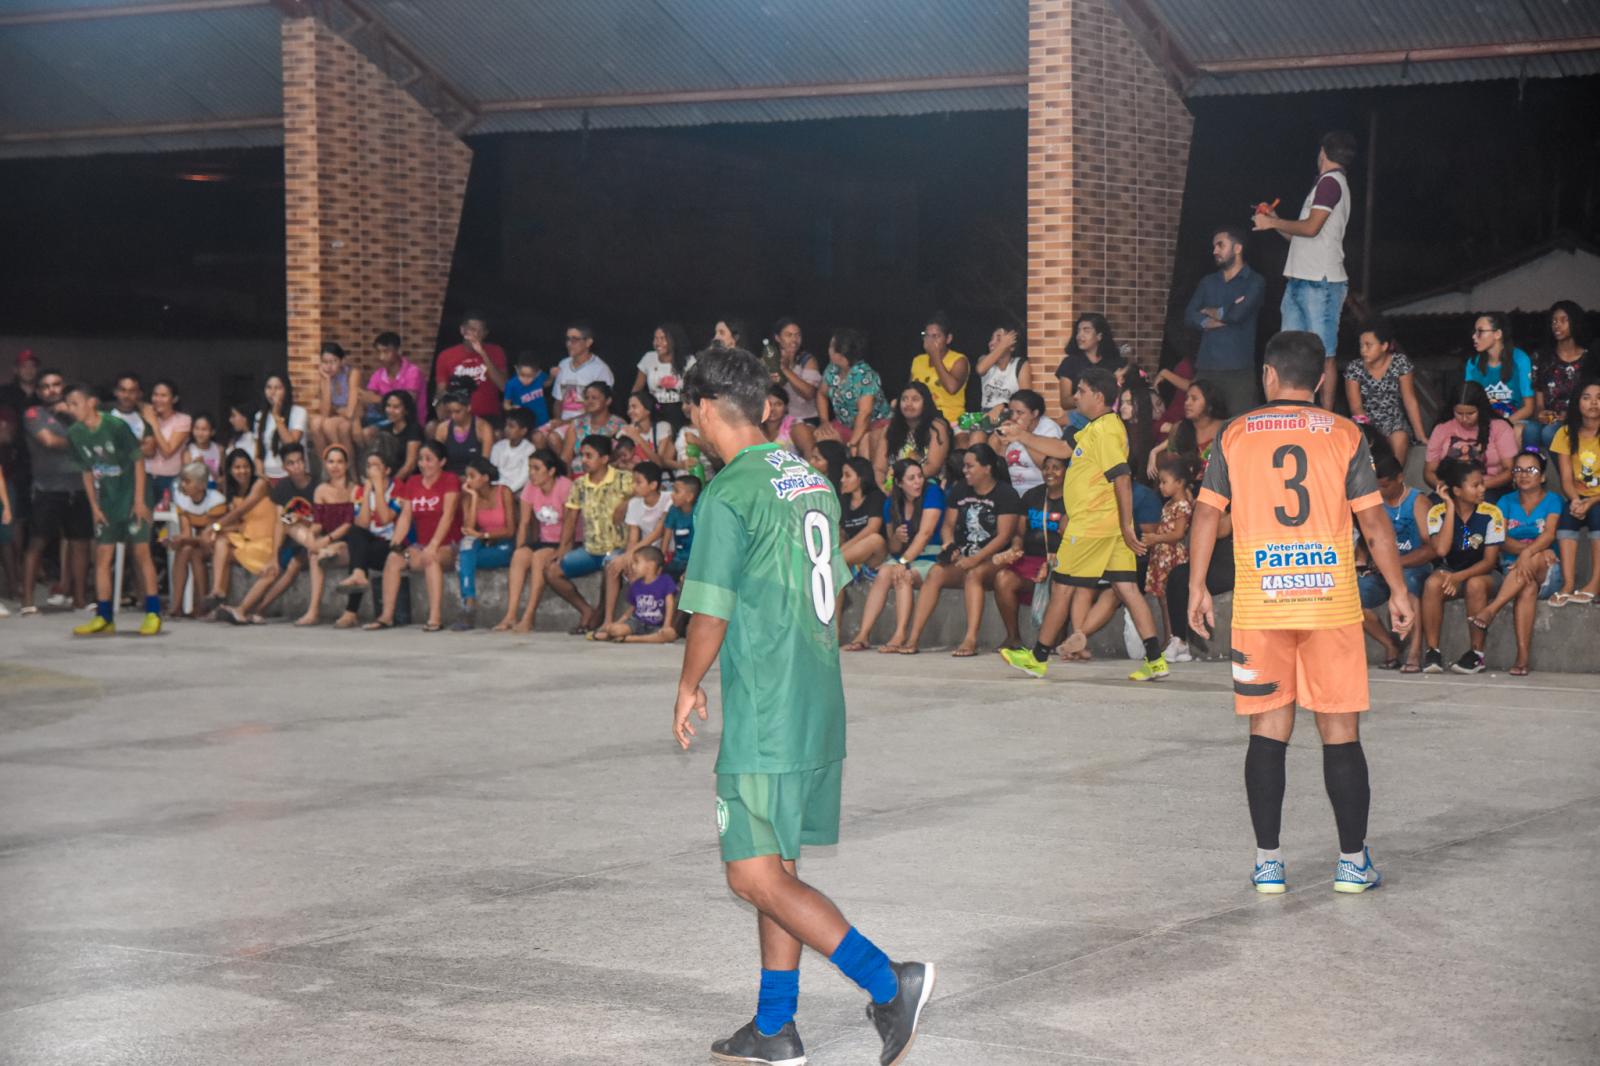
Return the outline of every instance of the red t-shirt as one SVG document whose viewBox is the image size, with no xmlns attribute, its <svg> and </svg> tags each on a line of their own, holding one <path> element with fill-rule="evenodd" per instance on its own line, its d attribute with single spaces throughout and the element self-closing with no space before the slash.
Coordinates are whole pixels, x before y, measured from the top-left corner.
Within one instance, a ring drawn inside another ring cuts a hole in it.
<svg viewBox="0 0 1600 1066">
<path fill-rule="evenodd" d="M 410 501 L 412 506 L 412 527 L 416 543 L 425 546 L 431 542 L 438 529 L 443 512 L 446 493 L 458 494 L 456 510 L 449 530 L 442 543 L 453 544 L 461 538 L 462 512 L 460 501 L 461 483 L 457 476 L 443 471 L 431 487 L 424 486 L 422 474 L 411 475 L 401 486 L 398 499 Z"/>
<path fill-rule="evenodd" d="M 502 391 L 490 378 L 484 357 L 462 343 L 451 347 L 439 354 L 434 365 L 435 384 L 440 390 L 453 378 L 469 378 L 477 382 L 471 397 L 471 412 L 478 417 L 496 416 L 501 410 Z M 507 371 L 507 360 L 504 350 L 496 344 L 486 342 L 482 347 L 490 363 L 503 374 Z"/>
</svg>

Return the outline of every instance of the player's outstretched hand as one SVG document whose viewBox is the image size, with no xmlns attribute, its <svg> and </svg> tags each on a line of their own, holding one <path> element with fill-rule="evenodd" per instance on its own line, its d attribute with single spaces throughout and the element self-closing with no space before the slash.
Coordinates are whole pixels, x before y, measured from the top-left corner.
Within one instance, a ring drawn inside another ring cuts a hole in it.
<svg viewBox="0 0 1600 1066">
<path fill-rule="evenodd" d="M 1398 590 L 1391 590 L 1389 609 L 1391 626 L 1395 633 L 1403 640 L 1409 636 L 1415 621 L 1414 605 L 1408 590 L 1402 587 Z"/>
<path fill-rule="evenodd" d="M 1214 621 L 1213 600 L 1209 590 L 1202 586 L 1197 592 L 1191 587 L 1189 614 L 1189 626 L 1192 631 L 1203 639 L 1209 638 Z"/>
<path fill-rule="evenodd" d="M 679 689 L 674 713 L 673 734 L 682 749 L 687 750 L 696 732 L 691 722 L 691 713 L 697 713 L 702 722 L 707 719 L 707 696 L 702 686 L 691 690 Z"/>
</svg>

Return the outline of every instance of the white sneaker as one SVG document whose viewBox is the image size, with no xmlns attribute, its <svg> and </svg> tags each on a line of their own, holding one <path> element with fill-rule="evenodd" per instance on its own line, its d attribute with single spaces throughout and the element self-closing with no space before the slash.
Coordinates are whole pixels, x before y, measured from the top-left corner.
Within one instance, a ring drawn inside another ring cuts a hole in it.
<svg viewBox="0 0 1600 1066">
<path fill-rule="evenodd" d="M 9 617 L 11 612 L 6 608 L 4 604 L 0 602 L 0 618 Z"/>
<path fill-rule="evenodd" d="M 1175 637 L 1170 640 L 1163 653 L 1163 657 L 1170 663 L 1182 663 L 1193 662 L 1193 658 L 1188 649 L 1186 642 Z"/>
<path fill-rule="evenodd" d="M 72 605 L 72 601 L 70 597 L 61 593 L 55 593 L 48 596 L 45 602 L 47 606 L 54 608 L 67 608 Z"/>
</svg>

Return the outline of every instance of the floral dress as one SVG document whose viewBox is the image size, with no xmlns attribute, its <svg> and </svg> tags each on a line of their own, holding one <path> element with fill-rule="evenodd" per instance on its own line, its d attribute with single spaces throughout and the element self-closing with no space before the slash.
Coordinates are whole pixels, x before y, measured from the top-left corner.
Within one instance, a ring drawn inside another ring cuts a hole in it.
<svg viewBox="0 0 1600 1066">
<path fill-rule="evenodd" d="M 848 426 L 854 423 L 859 399 L 870 395 L 873 399 L 871 419 L 877 421 L 890 417 L 890 409 L 880 377 L 874 369 L 863 361 L 852 364 L 847 371 L 841 371 L 838 366 L 830 362 L 823 375 L 824 384 L 828 391 L 831 413 L 834 419 Z"/>
<path fill-rule="evenodd" d="M 1146 592 L 1157 597 L 1164 596 L 1168 577 L 1174 568 L 1189 562 L 1187 539 L 1176 542 L 1154 544 L 1149 549 L 1146 583 Z M 1191 501 L 1182 499 L 1168 499 L 1163 506 L 1161 520 L 1157 528 L 1158 533 L 1171 533 L 1177 528 L 1180 519 L 1187 518 L 1192 514 L 1193 505 Z"/>
<path fill-rule="evenodd" d="M 1413 373 L 1414 368 L 1405 353 L 1395 352 L 1391 354 L 1389 366 L 1382 378 L 1374 378 L 1362 360 L 1356 360 L 1346 366 L 1344 372 L 1345 379 L 1358 384 L 1364 411 L 1373 424 L 1386 434 L 1407 429 L 1407 421 L 1401 397 L 1400 380 L 1404 375 Z"/>
</svg>

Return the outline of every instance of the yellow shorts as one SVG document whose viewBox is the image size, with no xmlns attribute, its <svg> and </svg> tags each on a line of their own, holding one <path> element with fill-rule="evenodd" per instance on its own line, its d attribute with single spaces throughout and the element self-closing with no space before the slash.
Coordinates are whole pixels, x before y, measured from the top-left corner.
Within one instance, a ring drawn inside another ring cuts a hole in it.
<svg viewBox="0 0 1600 1066">
<path fill-rule="evenodd" d="M 1295 705 L 1320 713 L 1348 713 L 1368 711 L 1370 704 L 1366 652 L 1361 624 L 1357 622 L 1327 630 L 1232 630 L 1232 656 L 1236 714 L 1253 715 Z"/>
<path fill-rule="evenodd" d="M 1137 558 L 1120 533 L 1107 537 L 1074 537 L 1069 534 L 1064 540 L 1059 551 L 1054 580 L 1058 583 L 1081 587 L 1095 588 L 1102 579 L 1109 583 L 1137 581 Z"/>
</svg>

